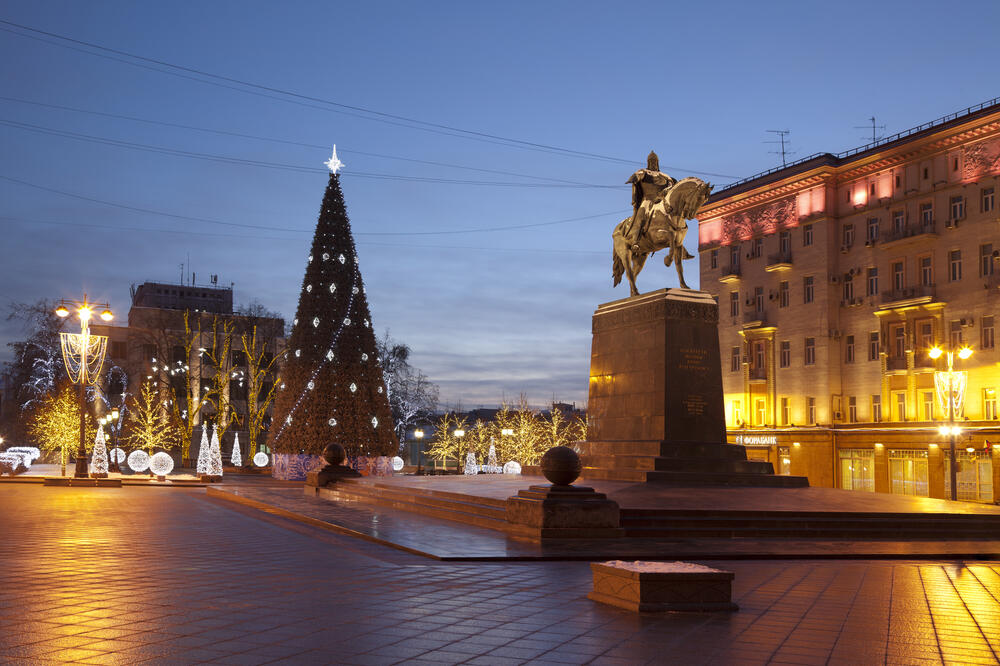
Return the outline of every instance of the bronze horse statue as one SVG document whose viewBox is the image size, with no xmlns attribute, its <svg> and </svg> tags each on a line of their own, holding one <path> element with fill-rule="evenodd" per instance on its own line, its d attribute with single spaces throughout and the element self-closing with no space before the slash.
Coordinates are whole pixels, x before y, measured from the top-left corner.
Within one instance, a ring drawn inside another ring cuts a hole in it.
<svg viewBox="0 0 1000 666">
<path fill-rule="evenodd" d="M 632 297 L 639 294 L 635 282 L 636 277 L 642 269 L 648 256 L 661 249 L 670 249 L 664 260 L 665 267 L 675 264 L 681 287 L 689 288 L 683 277 L 682 260 L 694 258 L 682 245 L 688 229 L 686 221 L 695 217 L 698 210 L 708 198 L 713 186 L 697 178 L 689 177 L 681 180 L 672 186 L 664 188 L 649 211 L 648 222 L 633 242 L 626 236 L 630 225 L 635 223 L 632 217 L 627 218 L 617 225 L 613 232 L 613 267 L 614 287 L 620 283 L 623 274 L 628 277 Z"/>
</svg>

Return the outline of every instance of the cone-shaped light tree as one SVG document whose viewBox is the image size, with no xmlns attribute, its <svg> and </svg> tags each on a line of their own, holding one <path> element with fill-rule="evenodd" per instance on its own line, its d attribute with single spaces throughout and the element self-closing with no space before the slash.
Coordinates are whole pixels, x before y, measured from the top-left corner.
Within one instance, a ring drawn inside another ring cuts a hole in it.
<svg viewBox="0 0 1000 666">
<path fill-rule="evenodd" d="M 340 166 L 335 154 L 328 164 L 331 172 L 319 216 L 281 376 L 283 385 L 278 390 L 267 444 L 275 453 L 319 455 L 328 443 L 340 443 L 350 457 L 395 455 L 398 447 L 364 287 L 358 265 L 353 237 L 336 168 Z"/>
</svg>

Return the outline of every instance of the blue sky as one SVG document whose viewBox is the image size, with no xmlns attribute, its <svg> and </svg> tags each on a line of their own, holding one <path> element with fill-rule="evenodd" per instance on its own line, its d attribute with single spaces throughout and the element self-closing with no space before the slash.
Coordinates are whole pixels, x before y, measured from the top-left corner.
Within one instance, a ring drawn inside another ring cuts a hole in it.
<svg viewBox="0 0 1000 666">
<path fill-rule="evenodd" d="M 720 185 L 779 164 L 766 129 L 789 129 L 794 158 L 861 145 L 870 115 L 890 134 L 999 95 L 997 30 L 1000 8 L 996 2 L 686 3 L 507 2 L 491 3 L 44 2 L 7 0 L 0 7 L 1 20 L 131 54 L 325 101 L 312 101 L 220 81 L 0 24 L 0 279 L 0 302 L 72 297 L 85 291 L 125 314 L 132 282 L 178 279 L 187 256 L 199 282 L 217 273 L 222 284 L 234 283 L 237 302 L 256 301 L 292 317 L 326 178 L 322 164 L 333 142 L 346 166 L 342 181 L 375 325 L 413 348 L 413 362 L 441 386 L 442 402 L 475 407 L 526 394 L 531 403 L 586 400 L 591 315 L 597 304 L 627 296 L 627 287 L 611 288 L 611 229 L 631 210 L 626 178 L 656 148 L 664 170 L 677 177 L 696 174 Z M 327 102 L 588 154 L 553 152 L 387 118 Z M 638 279 L 642 292 L 677 284 L 657 255 Z M 18 338 L 20 331 L 0 321 L 0 344 Z M 412 159 L 483 169 L 489 172 L 420 163 Z M 698 284 L 694 260 L 685 269 Z"/>
</svg>

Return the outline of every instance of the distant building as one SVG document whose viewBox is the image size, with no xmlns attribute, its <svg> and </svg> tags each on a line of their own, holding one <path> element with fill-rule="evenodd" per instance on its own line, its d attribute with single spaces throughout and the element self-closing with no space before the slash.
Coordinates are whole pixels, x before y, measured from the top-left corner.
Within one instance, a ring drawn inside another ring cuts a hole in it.
<svg viewBox="0 0 1000 666">
<path fill-rule="evenodd" d="M 997 393 L 1000 389 L 1000 356 L 995 343 L 1000 314 L 1000 102 L 1000 98 L 845 153 L 816 155 L 720 189 L 711 196 L 699 215 L 700 282 L 720 303 L 719 331 L 729 441 L 746 445 L 751 456 L 772 461 L 778 473 L 807 475 L 813 485 L 936 497 L 949 497 L 948 441 L 937 430 L 947 415 L 935 394 L 934 373 L 946 365 L 927 356 L 929 348 L 972 346 L 975 354 L 955 367 L 969 372 L 958 449 L 959 498 L 984 501 L 1000 499 L 1000 459 L 991 446 L 1000 439 Z"/>
</svg>

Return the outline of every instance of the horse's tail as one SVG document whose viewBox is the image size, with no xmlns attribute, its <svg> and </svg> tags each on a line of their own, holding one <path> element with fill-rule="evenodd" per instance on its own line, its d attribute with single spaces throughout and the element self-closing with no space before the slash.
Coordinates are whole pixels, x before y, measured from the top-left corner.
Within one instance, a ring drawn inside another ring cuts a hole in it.
<svg viewBox="0 0 1000 666">
<path fill-rule="evenodd" d="M 618 286 L 624 273 L 624 266 L 621 259 L 617 253 L 613 252 L 613 286 Z"/>
</svg>

